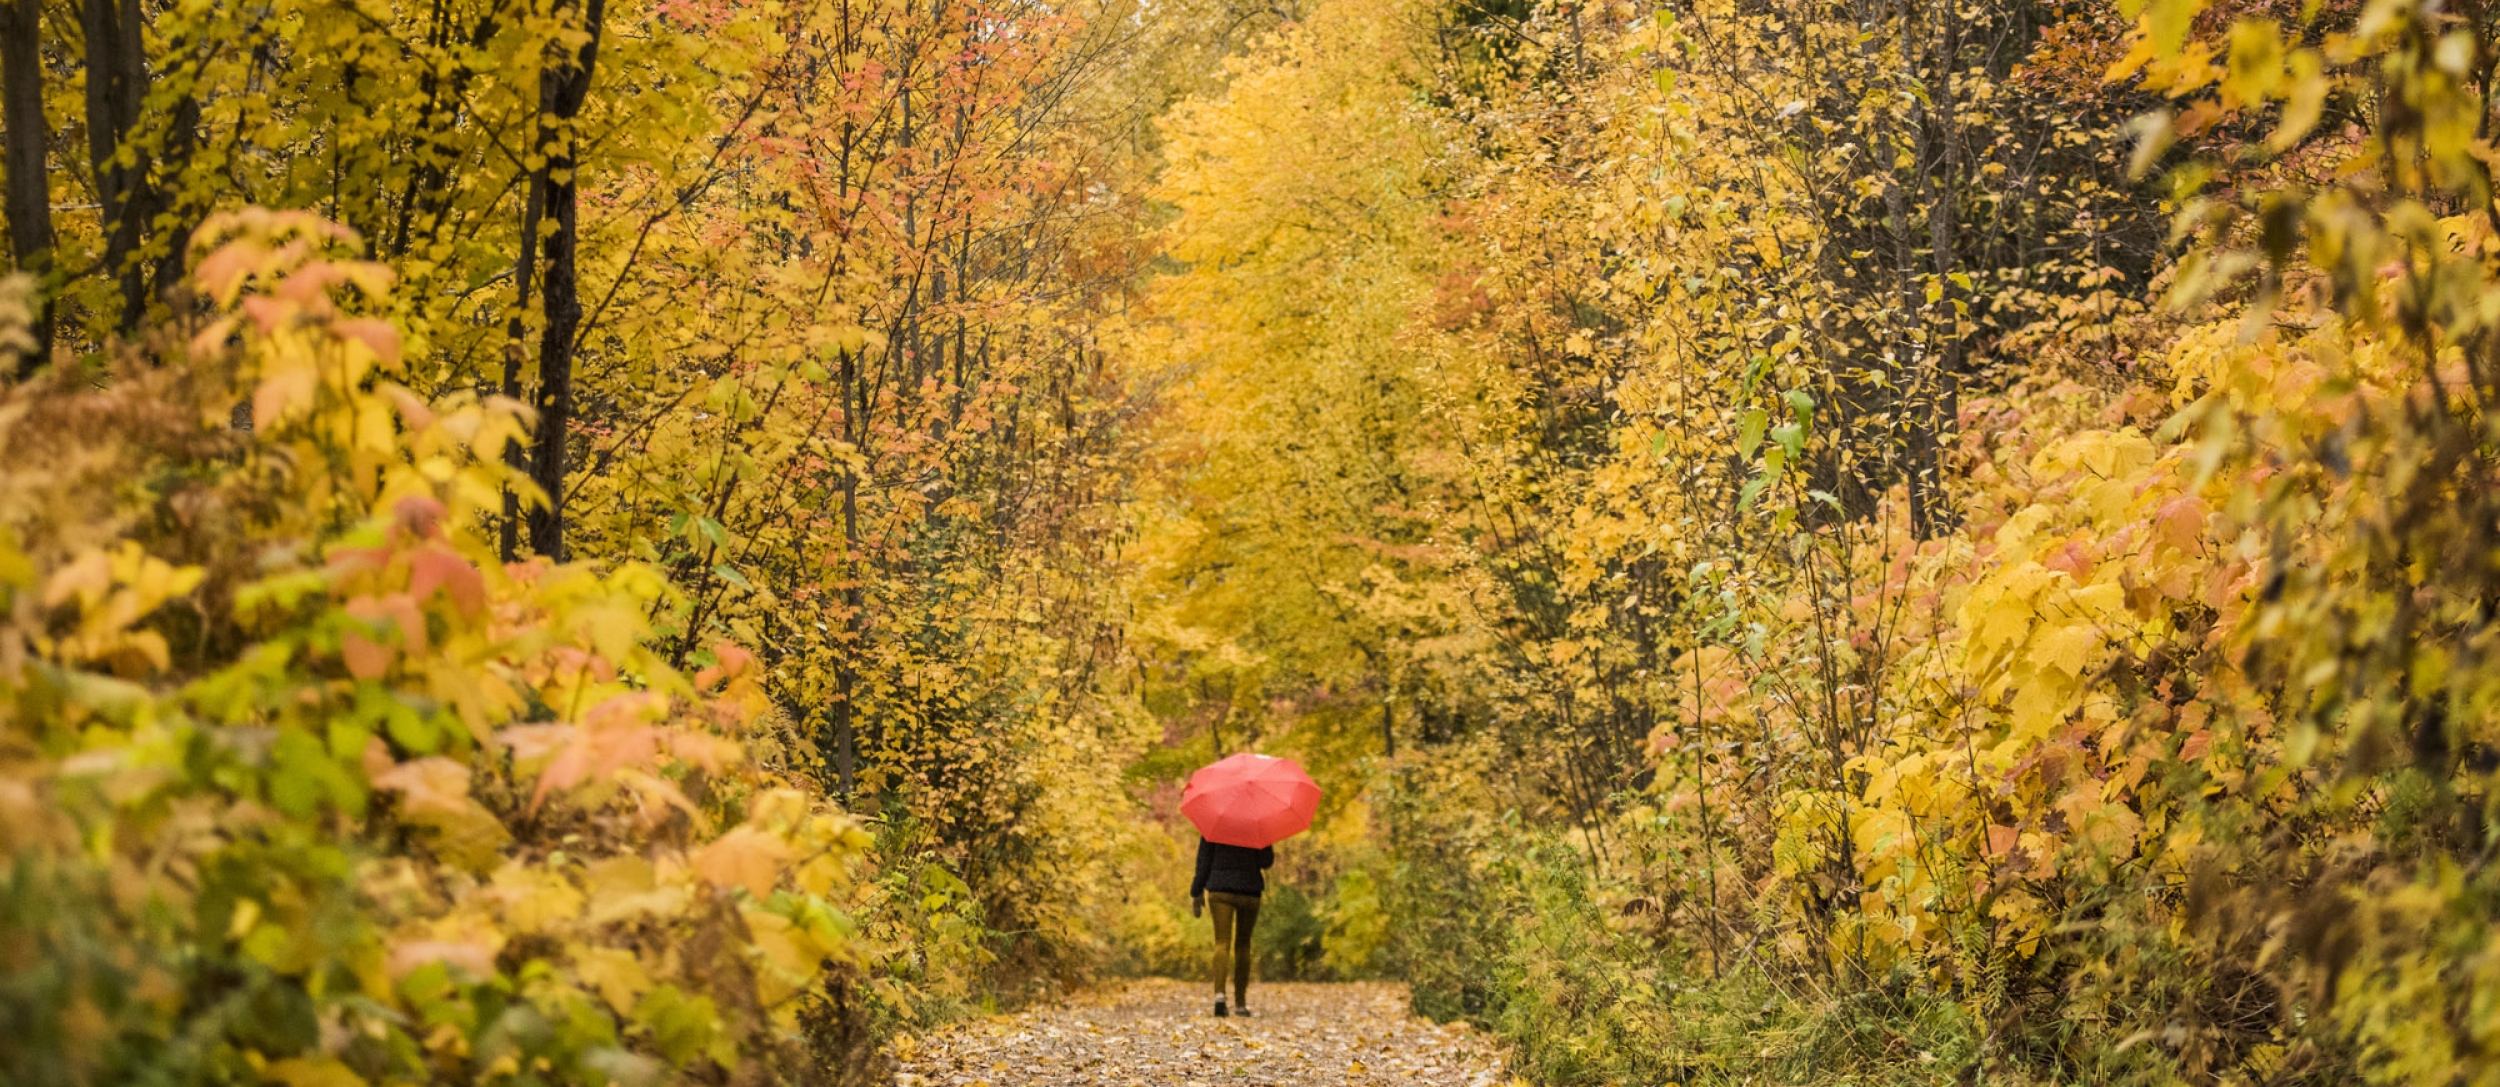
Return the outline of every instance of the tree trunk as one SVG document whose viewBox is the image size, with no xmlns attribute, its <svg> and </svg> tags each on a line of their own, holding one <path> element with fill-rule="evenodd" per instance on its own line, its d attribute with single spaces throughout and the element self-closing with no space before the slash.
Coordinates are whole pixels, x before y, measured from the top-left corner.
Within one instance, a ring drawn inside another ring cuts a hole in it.
<svg viewBox="0 0 2500 1087">
<path fill-rule="evenodd" d="M 858 655 L 864 646 L 865 614 L 861 572 L 857 503 L 859 479 L 856 466 L 846 466 L 842 487 L 844 607 L 843 638 L 835 659 L 836 686 L 831 733 L 820 743 L 835 772 L 836 798 L 847 807 L 851 804 L 856 781 L 857 759 L 855 703 Z M 857 451 L 863 438 L 863 414 L 852 394 L 861 379 L 859 354 L 845 350 L 841 354 L 842 427 L 846 441 Z"/>
<path fill-rule="evenodd" d="M 1935 306 L 1937 325 L 1931 325 L 1930 347 L 1924 356 L 1928 371 L 1921 401 L 1908 413 L 1917 427 L 1908 488 L 1913 533 L 1919 540 L 1932 539 L 1951 527 L 1953 516 L 1944 496 L 1942 453 L 1958 421 L 1958 382 L 1963 350 L 1959 315 L 1953 305 L 1951 276 L 1957 272 L 1957 201 L 1962 180 L 1956 79 L 1960 41 L 1956 20 L 1948 13 L 1942 21 L 1939 58 L 1924 80 L 1930 88 L 1933 105 L 1928 111 L 1937 158 L 1926 171 L 1932 275 L 1947 297 Z"/>
<path fill-rule="evenodd" d="M 5 206 L 12 257 L 17 268 L 40 277 L 49 272 L 54 241 L 51 221 L 47 158 L 48 129 L 43 109 L 40 43 L 40 0 L 0 0 L 0 126 L 5 126 Z M 52 317 L 47 284 L 37 284 L 33 330 L 35 349 L 26 362 L 30 369 L 49 357 L 52 338 Z"/>
<path fill-rule="evenodd" d="M 844 481 L 845 570 L 846 638 L 836 662 L 837 691 L 834 709 L 833 754 L 838 799 L 849 808 L 856 784 L 857 754 L 855 703 L 857 672 L 856 660 L 864 641 L 864 599 L 858 567 L 857 480 L 855 474 Z"/>
<path fill-rule="evenodd" d="M 526 313 L 533 300 L 533 285 L 537 267 L 538 234 L 543 208 L 543 175 L 533 174 L 529 180 L 522 220 L 519 255 L 514 266 L 516 289 L 514 306 L 507 321 L 507 339 L 500 389 L 502 395 L 518 402 L 522 397 L 521 376 L 522 362 L 527 344 Z M 518 496 L 509 486 L 504 490 L 498 543 L 500 559 L 507 563 L 517 560 L 522 512 Z M 528 451 L 516 444 L 505 449 L 506 464 L 517 471 L 529 470 Z"/>
<path fill-rule="evenodd" d="M 126 333 L 134 331 L 146 313 L 148 276 L 135 259 L 155 212 L 146 162 L 121 158 L 122 145 L 138 129 L 148 82 L 144 37 L 144 19 L 138 0 L 85 0 L 81 7 L 85 55 L 85 99 L 89 154 L 105 237 L 104 270 L 121 285 L 122 307 L 117 326 Z"/>
<path fill-rule="evenodd" d="M 179 202 L 183 189 L 150 182 L 148 217 L 139 224 L 144 232 L 163 214 L 171 213 L 172 221 L 164 226 L 164 240 L 143 295 L 129 293 L 126 279 L 126 293 L 144 304 L 125 312 L 125 331 L 134 331 L 148 299 L 171 299 L 187 271 L 188 248 L 199 215 L 195 209 L 186 208 Z M 170 178 L 187 165 L 198 144 L 203 108 L 197 95 L 186 95 L 171 108 L 162 156 L 151 166 L 159 178 Z M 134 267 L 133 278 L 140 274 Z"/>
<path fill-rule="evenodd" d="M 558 129 L 541 170 L 547 211 L 557 223 L 546 244 L 543 296 L 544 325 L 539 352 L 538 420 L 533 445 L 532 478 L 547 495 L 547 504 L 529 512 L 530 543 L 533 551 L 559 562 L 565 561 L 565 447 L 573 410 L 573 372 L 583 314 L 578 282 L 578 118 L 591 83 L 603 25 L 604 0 L 589 0 L 584 14 L 587 39 L 576 56 L 546 70 L 541 77 L 541 109 Z"/>
</svg>

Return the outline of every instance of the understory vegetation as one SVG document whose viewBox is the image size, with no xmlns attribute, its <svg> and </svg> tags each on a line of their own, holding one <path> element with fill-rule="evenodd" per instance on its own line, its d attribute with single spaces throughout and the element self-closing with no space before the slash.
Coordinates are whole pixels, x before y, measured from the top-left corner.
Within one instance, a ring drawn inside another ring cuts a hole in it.
<svg viewBox="0 0 2500 1087">
<path fill-rule="evenodd" d="M 0 178 L 12 261 L 0 292 L 0 1052 L 13 1084 L 876 1083 L 895 1035 L 1126 974 L 1200 975 L 1181 782 L 1231 751 L 1293 755 L 1325 788 L 1315 828 L 1284 845 L 1258 931 L 1264 979 L 1403 979 L 1419 1012 L 1490 1029 L 1534 1083 L 2500 1084 L 2500 534 L 2500 219 L 2491 178 L 2500 14 L 2431 0 L 1689 0 L 1179 0 L 205 2 L 0 0 Z"/>
</svg>

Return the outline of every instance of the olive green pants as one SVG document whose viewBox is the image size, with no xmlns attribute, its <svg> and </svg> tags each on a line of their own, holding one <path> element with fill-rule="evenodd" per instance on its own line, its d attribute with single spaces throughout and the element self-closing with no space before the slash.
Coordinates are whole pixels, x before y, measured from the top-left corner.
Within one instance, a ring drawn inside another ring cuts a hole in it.
<svg viewBox="0 0 2500 1087">
<path fill-rule="evenodd" d="M 1233 1004 L 1238 1007 L 1246 1007 L 1246 992 L 1250 977 L 1252 954 L 1252 937 L 1260 906 L 1260 896 L 1210 891 L 1205 894 L 1208 910 L 1213 921 L 1215 942 L 1212 969 L 1213 980 L 1218 998 L 1223 998 L 1226 973 L 1230 972 L 1233 988 Z"/>
</svg>

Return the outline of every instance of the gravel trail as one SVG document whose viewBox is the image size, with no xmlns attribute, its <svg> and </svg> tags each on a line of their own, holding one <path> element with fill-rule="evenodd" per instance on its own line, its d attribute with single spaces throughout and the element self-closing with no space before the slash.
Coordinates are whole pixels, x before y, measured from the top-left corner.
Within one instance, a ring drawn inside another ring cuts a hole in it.
<svg viewBox="0 0 2500 1087">
<path fill-rule="evenodd" d="M 1196 984 L 1154 979 L 1087 994 L 1062 1004 L 967 1023 L 900 1043 L 898 1087 L 1495 1087 L 1508 1083 L 1498 1050 L 1487 1038 L 1461 1025 L 1436 1025 L 1408 1014 L 1405 988 L 1389 983 L 1259 984 L 1251 990 L 1258 1018 L 1212 1018 L 1212 998 Z"/>
</svg>

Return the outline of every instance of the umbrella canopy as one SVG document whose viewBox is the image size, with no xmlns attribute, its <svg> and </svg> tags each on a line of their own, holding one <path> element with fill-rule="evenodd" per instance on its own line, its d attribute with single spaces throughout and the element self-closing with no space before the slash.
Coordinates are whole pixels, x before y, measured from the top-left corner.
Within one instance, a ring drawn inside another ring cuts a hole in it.
<svg viewBox="0 0 2500 1087">
<path fill-rule="evenodd" d="M 1180 809 L 1208 841 L 1253 848 L 1266 847 L 1309 828 L 1321 791 L 1295 760 L 1241 752 L 1194 772 L 1185 789 Z"/>
</svg>

